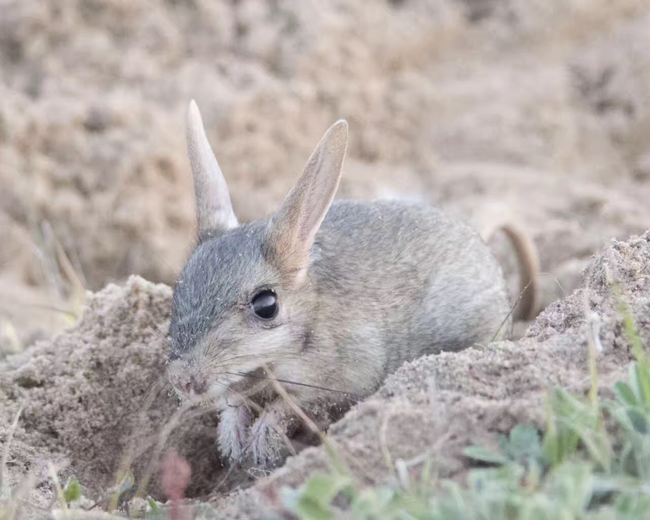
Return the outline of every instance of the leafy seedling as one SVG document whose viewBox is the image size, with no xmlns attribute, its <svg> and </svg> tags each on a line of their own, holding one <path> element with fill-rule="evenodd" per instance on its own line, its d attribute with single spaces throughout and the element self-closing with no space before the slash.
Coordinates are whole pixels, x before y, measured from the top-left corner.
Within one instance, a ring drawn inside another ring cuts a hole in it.
<svg viewBox="0 0 650 520">
<path fill-rule="evenodd" d="M 68 505 L 73 502 L 79 501 L 82 497 L 82 489 L 80 484 L 78 480 L 74 477 L 70 477 L 67 482 L 64 488 L 63 495 L 65 500 Z"/>
<path fill-rule="evenodd" d="M 486 464 L 501 465 L 512 463 L 518 463 L 526 466 L 530 466 L 532 462 L 538 465 L 543 465 L 543 456 L 541 440 L 539 433 L 536 427 L 532 425 L 518 425 L 513 428 L 508 436 L 502 435 L 498 435 L 497 440 L 500 450 L 498 452 L 477 446 L 470 446 L 463 451 L 464 455 L 469 458 Z"/>
</svg>

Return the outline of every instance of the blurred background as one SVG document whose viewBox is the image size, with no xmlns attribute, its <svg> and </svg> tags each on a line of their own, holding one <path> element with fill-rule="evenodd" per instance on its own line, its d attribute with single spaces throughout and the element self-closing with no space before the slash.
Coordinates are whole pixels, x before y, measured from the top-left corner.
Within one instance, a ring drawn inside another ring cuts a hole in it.
<svg viewBox="0 0 650 520">
<path fill-rule="evenodd" d="M 339 197 L 370 198 L 404 197 L 435 203 L 479 226 L 504 213 L 519 222 L 533 235 L 542 259 L 542 305 L 575 288 L 590 257 L 613 237 L 624 238 L 650 228 L 650 1 L 635 0 L 0 0 L 0 350 L 5 353 L 20 349 L 75 322 L 85 293 L 136 273 L 156 282 L 172 283 L 192 247 L 195 237 L 193 187 L 185 149 L 185 114 L 190 99 L 197 99 L 211 143 L 229 184 L 235 210 L 243 222 L 268 215 L 285 196 L 325 129 L 339 117 L 350 123 L 350 146 Z"/>
</svg>

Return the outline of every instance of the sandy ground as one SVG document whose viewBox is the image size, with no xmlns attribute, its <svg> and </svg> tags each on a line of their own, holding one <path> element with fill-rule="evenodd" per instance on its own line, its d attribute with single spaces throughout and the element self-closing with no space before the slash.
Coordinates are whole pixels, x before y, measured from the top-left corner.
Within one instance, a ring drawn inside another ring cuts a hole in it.
<svg viewBox="0 0 650 520">
<path fill-rule="evenodd" d="M 405 197 L 436 203 L 481 227 L 505 215 L 519 222 L 534 238 L 543 263 L 541 308 L 550 306 L 520 343 L 419 362 L 398 373 L 380 392 L 332 430 L 334 435 L 358 436 L 407 402 L 444 409 L 459 383 L 474 407 L 466 426 L 477 433 L 507 430 L 519 413 L 534 421 L 537 408 L 522 405 L 552 381 L 581 386 L 584 336 L 578 293 L 562 304 L 552 303 L 578 288 L 582 270 L 614 237 L 625 240 L 650 228 L 650 4 L 644 0 L 393 0 L 382 2 L 155 0 L 0 0 L 0 283 L 0 399 L 8 417 L 25 402 L 10 473 L 17 478 L 42 459 L 70 460 L 71 470 L 95 491 L 111 484 L 118 466 L 116 455 L 131 446 L 135 467 L 145 472 L 160 428 L 176 405 L 159 382 L 170 289 L 134 278 L 89 297 L 81 323 L 83 289 L 95 291 L 135 273 L 155 283 L 171 284 L 194 242 L 192 186 L 185 152 L 184 117 L 189 99 L 197 99 L 214 149 L 230 186 L 235 211 L 243 221 L 269 214 L 283 198 L 324 130 L 339 117 L 350 122 L 350 145 L 339 196 L 359 198 Z M 252 480 L 246 472 L 236 473 L 223 482 L 224 470 L 209 446 L 213 442 L 215 418 L 205 413 L 169 440 L 198 465 L 191 493 L 200 497 L 217 488 L 216 496 Z M 591 304 L 611 321 L 603 370 L 614 373 L 627 356 L 610 302 L 601 287 Z M 598 265 L 620 265 L 645 277 L 648 261 L 642 240 L 609 249 Z M 565 354 L 574 360 L 556 376 L 526 369 Z M 301 465 L 321 452 L 307 450 L 278 475 L 301 475 Z M 402 446 L 414 454 L 439 437 L 433 423 L 430 437 Z M 512 272 L 512 255 L 497 237 L 494 249 Z M 484 369 L 492 398 L 474 388 Z M 525 396 L 519 409 L 502 392 L 518 390 Z M 648 324 L 647 300 L 639 300 L 637 312 Z M 360 454 L 373 464 L 368 445 L 359 440 Z M 250 509 L 256 490 L 237 498 Z M 429 396 L 433 379 L 440 402 Z M 450 459 L 449 474 L 463 469 Z M 587 278 L 599 288 L 596 271 Z M 71 333 L 54 336 L 74 323 Z M 460 436 L 453 442 L 477 441 Z"/>
</svg>

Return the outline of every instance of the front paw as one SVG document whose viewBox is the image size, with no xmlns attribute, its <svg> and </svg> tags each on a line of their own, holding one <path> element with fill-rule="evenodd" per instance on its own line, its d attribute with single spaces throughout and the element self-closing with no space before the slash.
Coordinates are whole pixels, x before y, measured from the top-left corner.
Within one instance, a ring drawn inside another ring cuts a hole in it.
<svg viewBox="0 0 650 520">
<path fill-rule="evenodd" d="M 285 453 L 288 441 L 287 442 L 286 428 L 273 413 L 265 412 L 256 420 L 250 432 L 250 446 L 248 450 L 252 463 L 256 466 L 264 468 L 270 468 L 281 462 Z"/>
<path fill-rule="evenodd" d="M 252 420 L 252 414 L 245 405 L 242 404 L 226 406 L 221 413 L 218 428 L 218 440 L 219 450 L 223 458 L 233 463 L 240 462 L 243 458 L 250 440 L 250 427 Z"/>
</svg>

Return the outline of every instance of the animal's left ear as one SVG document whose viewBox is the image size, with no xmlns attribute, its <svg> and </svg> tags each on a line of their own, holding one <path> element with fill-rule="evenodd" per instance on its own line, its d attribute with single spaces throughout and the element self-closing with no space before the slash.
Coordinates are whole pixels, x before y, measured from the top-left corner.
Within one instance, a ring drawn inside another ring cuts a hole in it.
<svg viewBox="0 0 650 520">
<path fill-rule="evenodd" d="M 335 196 L 339 183 L 348 140 L 348 123 L 344 120 L 338 120 L 324 135 L 309 159 L 299 179 L 279 209 L 270 220 L 267 237 L 267 244 L 273 252 L 273 259 L 282 271 L 296 275 L 297 280 L 301 279 L 309 265 L 309 257 L 316 234 Z"/>
<path fill-rule="evenodd" d="M 196 103 L 192 100 L 188 109 L 187 134 L 187 147 L 194 181 L 198 230 L 200 235 L 212 231 L 226 231 L 238 226 L 238 221 L 233 210 L 226 182 L 206 136 L 201 116 Z"/>
</svg>

